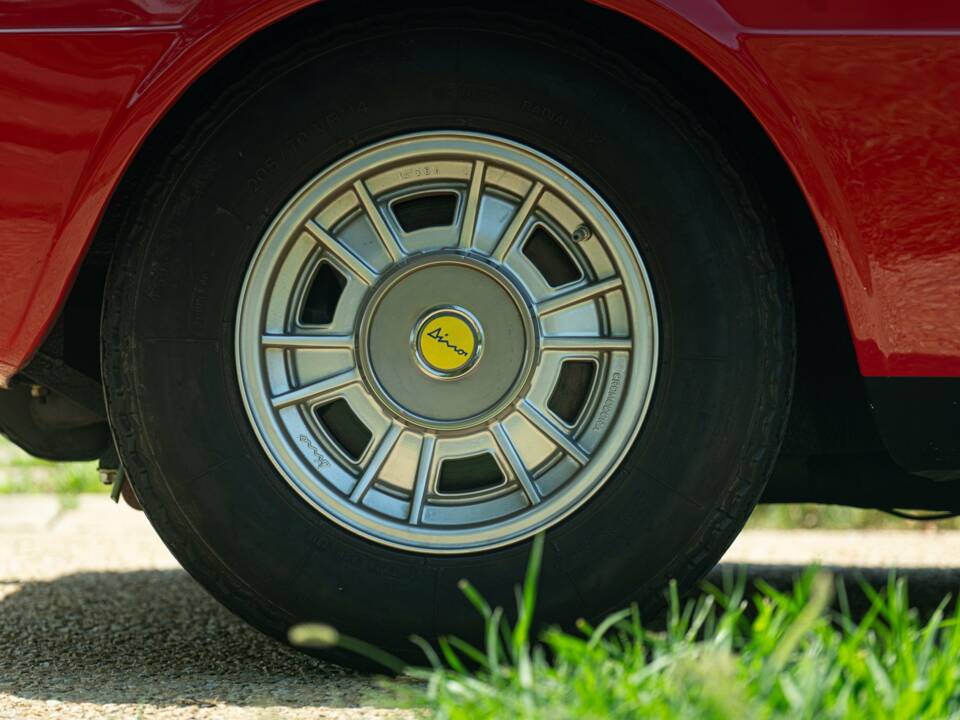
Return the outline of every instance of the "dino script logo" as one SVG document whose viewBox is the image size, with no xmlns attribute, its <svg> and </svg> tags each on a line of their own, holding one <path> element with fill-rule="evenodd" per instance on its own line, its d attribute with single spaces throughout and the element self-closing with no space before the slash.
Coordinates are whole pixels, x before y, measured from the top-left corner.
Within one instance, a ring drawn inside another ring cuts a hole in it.
<svg viewBox="0 0 960 720">
<path fill-rule="evenodd" d="M 434 330 L 427 334 L 427 337 L 431 338 L 453 350 L 458 355 L 464 357 L 469 356 L 469 353 L 448 340 L 449 335 L 443 333 L 442 327 L 437 326 Z"/>
<path fill-rule="evenodd" d="M 442 308 L 429 313 L 420 321 L 415 338 L 415 351 L 422 368 L 432 375 L 442 378 L 449 378 L 462 374 L 475 364 L 479 356 L 481 341 L 481 333 L 478 321 L 466 311 L 452 308 Z"/>
</svg>

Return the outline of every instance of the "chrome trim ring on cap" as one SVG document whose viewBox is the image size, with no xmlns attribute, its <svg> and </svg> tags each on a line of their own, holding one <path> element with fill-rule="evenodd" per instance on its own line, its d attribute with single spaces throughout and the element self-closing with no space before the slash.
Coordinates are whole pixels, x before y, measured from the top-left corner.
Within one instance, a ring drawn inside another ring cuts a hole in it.
<svg viewBox="0 0 960 720">
<path fill-rule="evenodd" d="M 481 324 L 473 315 L 463 308 L 451 305 L 434 308 L 426 312 L 411 335 L 411 345 L 414 355 L 422 368 L 429 376 L 444 379 L 456 378 L 464 374 L 474 367 L 482 354 L 483 344 L 483 334 Z M 453 362 L 435 359 L 432 354 L 437 352 L 445 353 L 456 358 Z M 469 335 L 469 344 L 464 344 L 457 338 L 451 339 L 451 332 Z M 456 327 L 452 331 L 443 324 L 446 322 L 461 326 L 463 331 Z M 431 350 L 431 344 L 437 349 Z"/>
</svg>

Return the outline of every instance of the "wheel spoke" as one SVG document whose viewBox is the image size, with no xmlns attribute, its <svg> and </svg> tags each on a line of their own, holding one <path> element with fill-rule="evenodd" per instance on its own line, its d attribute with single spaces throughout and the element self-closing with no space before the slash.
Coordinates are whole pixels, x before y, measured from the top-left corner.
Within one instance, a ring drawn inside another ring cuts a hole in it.
<svg viewBox="0 0 960 720">
<path fill-rule="evenodd" d="M 589 460 L 589 456 L 567 433 L 557 426 L 542 413 L 527 399 L 523 399 L 519 405 L 519 410 L 529 421 L 558 447 L 580 465 L 585 466 Z"/>
<path fill-rule="evenodd" d="M 346 246 L 313 220 L 308 220 L 305 226 L 306 230 L 312 235 L 323 245 L 325 250 L 335 257 L 347 270 L 363 283 L 369 286 L 376 282 L 378 274 L 370 268 Z"/>
<path fill-rule="evenodd" d="M 459 240 L 459 247 L 465 249 L 472 248 L 474 241 L 475 229 L 481 196 L 485 171 L 485 163 L 479 159 L 474 164 L 464 209 Z"/>
<path fill-rule="evenodd" d="M 273 407 L 280 409 L 308 401 L 318 401 L 335 394 L 344 388 L 359 382 L 359 375 L 355 367 L 341 373 L 287 392 L 272 398 Z"/>
<path fill-rule="evenodd" d="M 354 502 L 359 502 L 372 484 L 376 479 L 386 460 L 397 443 L 402 429 L 400 425 L 393 423 L 388 429 L 352 492 L 350 498 Z"/>
<path fill-rule="evenodd" d="M 414 489 L 408 521 L 415 525 L 420 523 L 425 498 L 432 474 L 432 468 L 436 442 L 436 435 L 425 435 L 422 441 Z"/>
<path fill-rule="evenodd" d="M 373 226 L 380 240 L 390 257 L 395 262 L 402 258 L 405 254 L 392 231 L 388 226 L 363 181 L 358 179 L 353 186 L 355 192 L 365 212 Z"/>
<path fill-rule="evenodd" d="M 510 224 L 501 236 L 496 246 L 491 253 L 491 257 L 502 262 L 517 241 L 522 230 L 528 218 L 539 200 L 544 188 L 543 184 L 538 181 L 534 183 L 521 205 L 516 212 Z"/>
<path fill-rule="evenodd" d="M 497 445 L 498 453 L 510 468 L 532 505 L 541 503 L 541 497 L 518 453 L 514 444 L 502 423 L 498 422 L 492 428 Z"/>
<path fill-rule="evenodd" d="M 269 334 L 262 336 L 261 342 L 265 347 L 299 349 L 352 349 L 354 345 L 354 339 L 352 335 L 277 335 Z"/>
<path fill-rule="evenodd" d="M 617 277 L 613 277 L 554 296 L 539 303 L 536 307 L 537 314 L 541 316 L 548 315 L 596 298 L 622 287 L 622 281 Z"/>
<path fill-rule="evenodd" d="M 542 339 L 542 350 L 547 351 L 561 351 L 580 352 L 593 351 L 598 352 L 631 350 L 633 341 L 627 337 L 600 337 L 578 336 L 547 336 Z"/>
</svg>

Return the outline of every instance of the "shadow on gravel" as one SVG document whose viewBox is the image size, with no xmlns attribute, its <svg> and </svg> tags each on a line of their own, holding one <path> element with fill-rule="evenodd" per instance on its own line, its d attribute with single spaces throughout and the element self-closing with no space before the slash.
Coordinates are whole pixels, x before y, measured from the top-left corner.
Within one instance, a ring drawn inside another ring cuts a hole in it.
<svg viewBox="0 0 960 720">
<path fill-rule="evenodd" d="M 95 703 L 99 705 L 147 703 L 178 706 L 203 706 L 221 702 L 250 707 L 356 707 L 377 690 L 371 679 L 293 652 L 255 631 L 223 609 L 181 570 L 74 574 L 49 581 L 20 583 L 14 579 L 0 579 L 0 690 L 22 698 Z M 898 576 L 908 578 L 911 603 L 924 615 L 933 611 L 945 595 L 960 589 L 960 569 L 898 569 Z M 845 580 L 854 613 L 862 612 L 867 604 L 857 587 L 859 577 L 879 588 L 888 582 L 886 569 L 827 568 Z M 775 587 L 787 589 L 802 569 L 794 566 L 747 565 L 746 570 L 749 583 L 761 578 Z M 739 572 L 733 566 L 720 566 L 707 579 L 721 586 L 724 574 Z"/>
<path fill-rule="evenodd" d="M 371 679 L 297 653 L 248 627 L 212 599 L 182 570 L 155 571 L 78 573 L 49 581 L 20 583 L 14 579 L 0 579 L 0 690 L 22 698 L 103 704 L 126 703 L 201 707 L 219 702 L 243 706 L 356 708 L 377 688 Z"/>
</svg>

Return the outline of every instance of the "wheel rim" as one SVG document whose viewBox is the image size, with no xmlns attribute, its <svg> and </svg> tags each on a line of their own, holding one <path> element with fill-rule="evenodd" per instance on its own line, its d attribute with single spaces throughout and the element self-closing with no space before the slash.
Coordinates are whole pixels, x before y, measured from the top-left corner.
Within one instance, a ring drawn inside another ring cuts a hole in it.
<svg viewBox="0 0 960 720">
<path fill-rule="evenodd" d="M 633 443 L 649 404 L 656 368 L 658 323 L 648 277 L 633 242 L 610 208 L 573 172 L 531 148 L 500 138 L 475 133 L 439 132 L 401 136 L 372 145 L 334 164 L 306 184 L 276 217 L 256 250 L 242 288 L 235 331 L 239 384 L 249 419 L 265 452 L 287 483 L 321 513 L 359 535 L 390 546 L 430 553 L 476 551 L 518 541 L 565 518 L 604 484 Z"/>
</svg>

